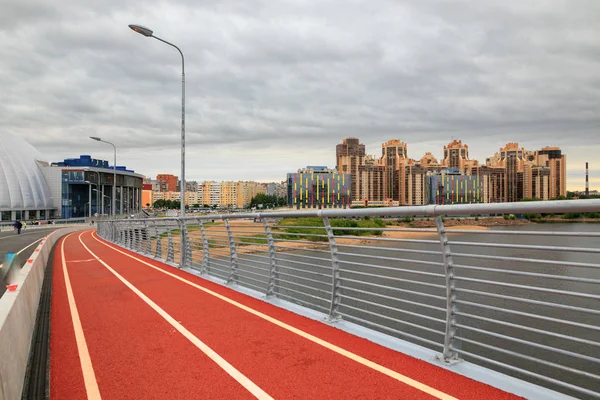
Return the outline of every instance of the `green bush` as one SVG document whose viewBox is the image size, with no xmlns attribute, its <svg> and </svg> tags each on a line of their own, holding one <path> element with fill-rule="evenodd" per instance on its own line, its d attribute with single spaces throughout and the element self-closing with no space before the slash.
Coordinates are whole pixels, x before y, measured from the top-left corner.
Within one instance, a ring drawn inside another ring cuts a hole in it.
<svg viewBox="0 0 600 400">
<path fill-rule="evenodd" d="M 274 230 L 274 237 L 279 239 L 294 240 L 327 241 L 326 233 L 323 222 L 320 218 L 286 218 L 279 222 L 278 226 Z M 337 228 L 383 228 L 387 225 L 381 218 L 356 220 L 341 218 L 334 218 L 329 220 L 333 230 L 333 234 L 337 236 L 347 235 L 350 236 L 363 236 L 382 235 L 382 231 L 374 231 L 347 229 L 334 229 Z M 288 233 L 310 235 L 305 237 L 292 235 L 285 235 Z M 298 228 L 299 226 L 313 227 L 315 228 Z"/>
</svg>

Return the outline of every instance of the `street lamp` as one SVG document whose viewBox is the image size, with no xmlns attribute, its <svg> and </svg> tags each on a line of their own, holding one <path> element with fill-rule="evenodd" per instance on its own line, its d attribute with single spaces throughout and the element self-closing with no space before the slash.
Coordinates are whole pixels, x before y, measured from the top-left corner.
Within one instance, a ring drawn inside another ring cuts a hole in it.
<svg viewBox="0 0 600 400">
<path fill-rule="evenodd" d="M 112 145 L 114 149 L 114 155 L 113 176 L 113 181 L 112 202 L 111 210 L 113 217 L 117 218 L 116 217 L 116 168 L 117 164 L 116 157 L 116 147 L 113 143 L 100 139 L 102 138 L 96 137 L 89 137 L 94 140 Z"/>
<path fill-rule="evenodd" d="M 92 211 L 92 201 L 91 190 L 89 191 L 90 196 L 89 207 L 89 213 L 91 219 Z M 91 187 L 91 186 L 95 184 L 89 181 L 84 181 L 84 183 L 89 185 L 90 186 L 90 189 L 94 190 Z M 97 203 L 97 208 L 98 206 L 98 195 L 96 195 Z"/>
<path fill-rule="evenodd" d="M 181 199 L 182 199 L 180 207 L 180 217 L 185 217 L 185 191 L 186 187 L 185 182 L 185 79 L 184 56 L 181 50 L 175 45 L 153 35 L 153 31 L 148 28 L 138 25 L 130 24 L 129 26 L 132 30 L 145 36 L 154 38 L 164 43 L 173 47 L 179 51 L 182 61 L 182 111 L 181 134 L 181 176 L 180 187 Z"/>
<path fill-rule="evenodd" d="M 110 201 L 110 197 L 106 195 L 104 195 L 101 191 L 97 189 L 92 189 L 97 192 L 97 195 L 102 195 L 104 200 L 104 197 L 108 198 Z M 102 215 L 104 215 L 104 203 L 102 200 Z"/>
</svg>

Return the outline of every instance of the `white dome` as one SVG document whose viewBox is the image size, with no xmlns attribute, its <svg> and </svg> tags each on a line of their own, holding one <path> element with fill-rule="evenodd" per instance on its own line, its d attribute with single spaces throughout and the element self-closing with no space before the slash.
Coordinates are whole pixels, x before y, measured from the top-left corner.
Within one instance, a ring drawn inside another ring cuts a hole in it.
<svg viewBox="0 0 600 400">
<path fill-rule="evenodd" d="M 37 210 L 54 209 L 50 190 L 38 164 L 36 160 L 41 160 L 41 154 L 23 139 L 11 134 L 0 132 L 0 210 Z"/>
</svg>

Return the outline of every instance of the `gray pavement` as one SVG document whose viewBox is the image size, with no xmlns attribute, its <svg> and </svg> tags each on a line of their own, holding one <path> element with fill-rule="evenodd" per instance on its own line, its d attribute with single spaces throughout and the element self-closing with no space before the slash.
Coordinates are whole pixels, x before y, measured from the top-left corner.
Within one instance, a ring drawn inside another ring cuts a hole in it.
<svg viewBox="0 0 600 400">
<path fill-rule="evenodd" d="M 21 251 L 22 252 L 21 257 L 24 259 L 28 258 L 31 253 L 34 249 L 39 240 L 51 232 L 57 229 L 57 227 L 53 226 L 46 228 L 31 228 L 29 227 L 21 231 L 21 234 L 19 235 L 12 231 L 8 231 L 0 232 L 0 264 L 3 263 L 5 254 L 12 252 L 17 253 Z"/>
</svg>

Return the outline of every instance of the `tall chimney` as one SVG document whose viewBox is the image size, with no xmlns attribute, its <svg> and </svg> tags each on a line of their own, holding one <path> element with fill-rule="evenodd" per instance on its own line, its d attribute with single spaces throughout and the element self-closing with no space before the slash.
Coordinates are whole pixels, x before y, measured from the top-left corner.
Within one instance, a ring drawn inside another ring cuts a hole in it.
<svg viewBox="0 0 600 400">
<path fill-rule="evenodd" d="M 586 167 L 585 184 L 585 192 L 586 196 L 589 195 L 589 179 L 588 162 L 586 162 Z"/>
</svg>

